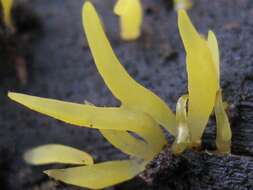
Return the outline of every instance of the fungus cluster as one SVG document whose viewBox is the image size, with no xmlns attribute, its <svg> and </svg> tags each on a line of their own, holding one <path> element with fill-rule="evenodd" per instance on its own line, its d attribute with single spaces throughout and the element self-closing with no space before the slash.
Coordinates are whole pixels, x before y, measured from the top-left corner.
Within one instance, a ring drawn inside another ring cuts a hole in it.
<svg viewBox="0 0 253 190">
<path fill-rule="evenodd" d="M 161 126 L 176 138 L 171 150 L 176 154 L 182 153 L 185 149 L 200 146 L 202 135 L 211 114 L 214 110 L 217 122 L 217 136 L 216 143 L 219 152 L 230 153 L 231 133 L 229 122 L 223 104 L 221 90 L 219 83 L 220 77 L 219 64 L 219 50 L 217 41 L 213 31 L 209 32 L 207 40 L 198 34 L 184 10 L 178 10 L 178 25 L 180 34 L 186 50 L 186 62 L 188 78 L 188 94 L 179 98 L 175 115 L 161 98 L 135 81 L 127 72 L 120 63 L 103 31 L 103 27 L 94 7 L 90 2 L 85 2 L 83 8 L 83 23 L 86 36 L 98 71 L 112 93 L 121 103 L 121 107 L 99 107 L 89 104 L 79 104 L 15 93 L 8 94 L 11 99 L 33 110 L 60 120 L 77 126 L 98 129 L 105 138 L 114 146 L 129 156 L 128 160 L 111 161 L 95 164 L 91 156 L 87 153 L 68 146 L 53 144 L 41 146 L 28 151 L 24 157 L 27 162 L 36 165 L 52 163 L 65 163 L 77 166 L 64 169 L 51 169 L 44 172 L 55 179 L 70 184 L 93 189 L 99 189 L 111 186 L 130 179 L 142 172 L 147 164 L 159 153 L 167 142 Z M 127 0 L 123 1 L 116 6 L 116 13 L 124 13 Z M 132 135 L 133 132 L 138 136 Z"/>
</svg>

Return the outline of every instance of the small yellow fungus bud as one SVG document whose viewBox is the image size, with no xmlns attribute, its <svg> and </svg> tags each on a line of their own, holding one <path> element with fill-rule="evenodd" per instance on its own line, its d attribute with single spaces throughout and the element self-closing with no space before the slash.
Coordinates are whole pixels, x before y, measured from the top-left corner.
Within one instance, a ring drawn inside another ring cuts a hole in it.
<svg viewBox="0 0 253 190">
<path fill-rule="evenodd" d="M 172 149 L 173 153 L 176 155 L 181 154 L 190 144 L 190 139 L 191 141 L 190 135 L 190 131 L 187 124 L 187 108 L 188 95 L 183 95 L 185 96 L 180 97 L 177 103 L 176 110 L 176 117 L 178 124 L 178 131 L 176 139 L 173 144 Z"/>
<path fill-rule="evenodd" d="M 186 10 L 191 8 L 192 7 L 192 3 L 191 0 L 174 0 L 174 9 L 177 10 L 182 9 Z"/>
<path fill-rule="evenodd" d="M 121 37 L 122 39 L 127 40 L 133 40 L 137 39 L 140 35 L 141 33 L 141 29 L 143 17 L 143 12 L 142 5 L 140 0 L 118 0 L 114 8 L 114 13 L 120 16 Z"/>
<path fill-rule="evenodd" d="M 8 27 L 13 28 L 12 17 L 11 12 L 13 5 L 13 0 L 1 0 L 3 10 L 3 14 L 4 20 L 5 23 Z"/>
</svg>

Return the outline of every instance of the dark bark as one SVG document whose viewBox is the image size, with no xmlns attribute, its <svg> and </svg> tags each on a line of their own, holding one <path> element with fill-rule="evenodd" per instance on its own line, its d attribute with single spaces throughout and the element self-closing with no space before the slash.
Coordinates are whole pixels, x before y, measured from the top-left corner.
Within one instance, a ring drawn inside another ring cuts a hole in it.
<svg viewBox="0 0 253 190">
<path fill-rule="evenodd" d="M 238 113 L 239 115 L 234 119 L 233 136 L 233 142 L 232 151 L 237 154 L 250 156 L 253 157 L 253 137 L 252 139 L 253 133 L 253 82 L 252 77 L 247 77 L 243 83 L 241 91 L 241 96 L 240 101 L 238 106 Z"/>
<path fill-rule="evenodd" d="M 230 155 L 218 155 L 213 153 L 188 151 L 182 155 L 177 157 L 172 155 L 169 147 L 167 147 L 148 167 L 147 171 L 141 175 L 144 180 L 148 182 L 153 189 L 169 189 L 186 190 L 190 189 L 194 190 L 207 189 L 221 189 L 248 190 L 253 189 L 253 157 Z"/>
</svg>

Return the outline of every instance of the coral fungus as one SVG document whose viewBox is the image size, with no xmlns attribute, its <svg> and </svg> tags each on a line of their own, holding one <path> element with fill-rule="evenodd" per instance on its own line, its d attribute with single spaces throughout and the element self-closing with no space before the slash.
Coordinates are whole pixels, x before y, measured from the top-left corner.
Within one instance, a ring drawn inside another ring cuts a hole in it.
<svg viewBox="0 0 253 190">
<path fill-rule="evenodd" d="M 220 67 L 218 43 L 214 33 L 210 30 L 206 41 L 196 30 L 192 24 L 187 14 L 184 10 L 178 10 L 178 22 L 179 30 L 186 52 L 186 61 L 188 77 L 188 89 L 189 97 L 188 99 L 189 103 L 187 117 L 187 123 L 189 130 L 189 135 L 191 139 L 190 146 L 197 147 L 201 144 L 201 138 L 210 116 L 214 108 L 217 122 L 217 138 L 216 142 L 218 150 L 221 152 L 230 152 L 231 137 L 232 137 L 231 131 L 228 119 L 223 105 L 219 81 L 220 81 Z"/>
<path fill-rule="evenodd" d="M 123 152 L 131 156 L 131 160 L 105 162 L 105 163 L 77 167 L 65 169 L 48 170 L 45 173 L 54 178 L 70 184 L 96 189 L 113 185 L 132 178 L 145 169 L 145 165 L 157 155 L 166 143 L 166 140 L 159 124 L 163 126 L 175 135 L 176 131 L 176 123 L 174 114 L 160 98 L 153 93 L 142 86 L 132 79 L 121 65 L 115 55 L 106 37 L 100 20 L 94 8 L 91 3 L 85 2 L 83 10 L 83 15 L 84 27 L 86 34 L 97 68 L 105 82 L 116 98 L 120 100 L 122 104 L 120 108 L 108 107 L 98 107 L 91 105 L 77 104 L 36 97 L 15 93 L 9 93 L 10 98 L 32 109 L 66 122 L 82 127 L 94 128 L 99 129 L 106 139 Z M 44 145 L 50 148 L 41 147 L 31 150 L 24 156 L 29 163 L 38 164 L 67 162 L 77 164 L 81 154 L 85 154 L 75 149 L 61 145 L 60 150 L 58 150 L 60 145 Z M 129 131 L 135 133 L 143 139 L 141 139 L 133 136 Z M 77 155 L 76 158 L 70 156 Z M 67 157 L 65 161 L 62 157 Z M 38 159 L 40 156 L 45 157 Z M 135 93 L 128 93 L 130 91 Z"/>
<path fill-rule="evenodd" d="M 139 37 L 141 33 L 141 29 L 143 17 L 143 12 L 142 5 L 140 0 L 118 0 L 114 8 L 115 15 L 116 14 L 120 16 L 121 37 L 121 39 L 128 40 L 133 40 Z"/>
<path fill-rule="evenodd" d="M 55 169 L 44 171 L 51 177 L 69 184 L 96 189 L 104 188 L 130 179 L 144 170 L 146 165 L 158 154 L 167 142 L 160 125 L 176 137 L 172 150 L 175 154 L 179 154 L 188 148 L 200 145 L 202 136 L 212 111 L 215 111 L 217 123 L 217 147 L 220 152 L 228 153 L 230 151 L 231 133 L 228 119 L 223 105 L 220 85 L 219 56 L 218 43 L 214 34 L 211 30 L 206 41 L 196 30 L 184 10 L 178 10 L 178 22 L 179 30 L 186 52 L 186 60 L 188 79 L 188 94 L 179 98 L 176 109 L 176 116 L 171 110 L 158 96 L 135 81 L 122 66 L 113 51 L 104 31 L 98 16 L 91 2 L 85 2 L 83 9 L 83 22 L 86 35 L 97 69 L 111 92 L 121 103 L 121 107 L 99 107 L 88 104 L 79 104 L 50 99 L 36 97 L 17 93 L 9 93 L 9 97 L 15 101 L 26 106 L 31 109 L 63 121 L 77 126 L 98 129 L 106 139 L 118 149 L 130 156 L 130 160 L 104 162 L 94 165 L 92 157 L 88 154 L 71 147 L 55 144 L 40 146 L 25 153 L 25 160 L 32 164 L 63 163 L 77 164 L 81 166 L 64 169 Z M 119 11 L 123 11 L 122 7 L 118 7 Z"/>
</svg>

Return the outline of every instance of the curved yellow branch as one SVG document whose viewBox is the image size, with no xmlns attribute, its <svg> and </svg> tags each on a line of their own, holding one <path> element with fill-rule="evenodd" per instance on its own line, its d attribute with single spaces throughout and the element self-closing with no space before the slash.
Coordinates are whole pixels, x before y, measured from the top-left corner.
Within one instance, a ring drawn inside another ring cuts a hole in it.
<svg viewBox="0 0 253 190">
<path fill-rule="evenodd" d="M 100 107 L 96 107 L 92 105 L 86 105 L 74 103 L 67 102 L 51 99 L 43 98 L 16 93 L 9 93 L 8 96 L 13 100 L 33 110 L 71 124 L 76 125 L 81 127 L 85 127 L 106 130 L 114 130 L 124 132 L 129 131 L 133 132 L 137 134 L 145 140 L 148 148 L 144 158 L 150 158 L 150 154 L 151 155 L 157 154 L 166 143 L 166 140 L 162 131 L 154 120 L 147 114 L 136 111 L 130 110 L 124 108 Z M 142 150 L 137 150 L 138 146 L 144 148 L 142 141 L 136 141 L 136 140 L 131 143 L 139 143 L 136 146 L 136 151 L 132 151 L 131 153 L 136 152 L 145 152 Z M 130 153 L 130 152 L 126 150 L 124 151 Z M 124 137 L 125 141 L 126 139 L 125 135 Z M 117 147 L 118 145 L 114 145 Z"/>
<path fill-rule="evenodd" d="M 40 146 L 32 149 L 28 151 L 24 154 L 24 160 L 28 163 L 35 165 L 39 165 L 57 163 L 69 164 L 86 165 L 92 165 L 93 163 L 93 158 L 87 153 L 71 147 L 63 145 L 55 144 L 48 144 L 46 145 Z"/>
<path fill-rule="evenodd" d="M 93 165 L 77 167 L 65 169 L 58 169 L 48 170 L 44 172 L 55 179 L 70 184 L 82 187 L 93 189 L 100 189 L 108 187 L 122 182 L 131 179 L 144 170 L 147 163 L 136 160 L 125 160 L 121 161 L 111 161 Z"/>
<path fill-rule="evenodd" d="M 108 87 L 111 91 L 115 97 L 121 101 L 124 107 L 136 110 L 147 113 L 151 116 L 160 124 L 168 130 L 171 134 L 176 135 L 176 122 L 175 117 L 173 113 L 163 100 L 162 100 L 156 95 L 152 92 L 136 82 L 134 79 L 132 79 L 120 63 L 113 51 L 111 46 L 104 32 L 102 27 L 101 22 L 93 6 L 90 2 L 85 2 L 83 9 L 83 22 L 84 28 L 90 48 L 98 70 L 105 82 Z"/>
<path fill-rule="evenodd" d="M 178 10 L 178 21 L 179 31 L 185 47 L 186 51 L 186 58 L 188 78 L 189 105 L 188 122 L 191 134 L 192 142 L 194 144 L 199 144 L 204 130 L 206 126 L 213 109 L 217 90 L 219 89 L 217 82 L 218 81 L 217 72 L 214 61 L 212 53 L 209 48 L 208 44 L 198 33 L 192 24 L 188 16 L 184 10 Z"/>
</svg>

